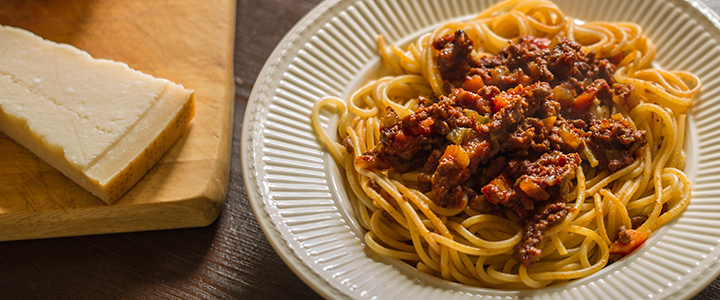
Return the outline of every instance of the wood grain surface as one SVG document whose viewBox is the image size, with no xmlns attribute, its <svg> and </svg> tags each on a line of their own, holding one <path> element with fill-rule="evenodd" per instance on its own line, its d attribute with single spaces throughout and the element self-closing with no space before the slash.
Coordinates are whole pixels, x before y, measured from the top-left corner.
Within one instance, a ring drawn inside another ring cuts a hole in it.
<svg viewBox="0 0 720 300">
<path fill-rule="evenodd" d="M 133 231 L 202 226 L 210 224 L 219 214 L 227 189 L 234 82 L 232 64 L 235 2 L 231 0 L 162 2 L 137 0 L 103 1 L 8 0 L 0 2 L 0 24 L 20 27 L 53 41 L 70 44 L 96 57 L 125 62 L 132 68 L 157 77 L 166 78 L 196 91 L 196 115 L 189 127 L 161 160 L 128 192 L 112 205 L 107 205 L 5 135 L 0 135 L 0 241 Z"/>
<path fill-rule="evenodd" d="M 317 300 L 321 298 L 289 269 L 275 252 L 259 228 L 246 197 L 240 162 L 240 133 L 246 104 L 254 83 L 265 61 L 275 46 L 293 25 L 321 0 L 238 0 L 235 35 L 234 70 L 237 79 L 229 186 L 223 210 L 216 222 L 207 227 L 26 241 L 0 242 L 0 299 L 275 299 Z M 716 280 L 697 296 L 695 300 L 720 299 L 720 281 Z M 150 5 L 162 6 L 169 1 L 149 0 Z M 720 12 L 720 3 L 707 1 L 716 12 Z M 28 0 L 40 3 L 55 3 L 51 1 Z"/>
</svg>

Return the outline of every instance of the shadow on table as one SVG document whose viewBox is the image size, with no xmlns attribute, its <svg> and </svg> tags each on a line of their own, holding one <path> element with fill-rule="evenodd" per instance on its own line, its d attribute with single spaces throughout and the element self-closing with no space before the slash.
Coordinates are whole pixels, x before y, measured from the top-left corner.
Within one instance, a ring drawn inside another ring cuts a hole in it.
<svg viewBox="0 0 720 300">
<path fill-rule="evenodd" d="M 199 267 L 207 257 L 207 252 L 214 240 L 217 224 L 202 228 L 160 231 L 27 241 L 4 242 L 0 244 L 0 292 L 5 299 L 55 299 L 59 296 L 63 298 L 109 299 L 169 295 L 175 294 L 181 297 L 188 294 L 184 289 L 192 290 L 203 287 L 181 286 L 177 283 L 193 277 L 199 277 Z"/>
</svg>

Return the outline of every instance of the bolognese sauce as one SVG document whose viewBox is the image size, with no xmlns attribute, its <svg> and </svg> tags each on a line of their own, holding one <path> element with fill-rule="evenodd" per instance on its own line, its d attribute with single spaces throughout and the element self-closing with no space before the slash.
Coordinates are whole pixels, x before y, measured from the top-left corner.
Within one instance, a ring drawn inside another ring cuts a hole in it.
<svg viewBox="0 0 720 300">
<path fill-rule="evenodd" d="M 633 86 L 614 82 L 615 65 L 606 59 L 596 59 L 594 52 L 583 53 L 579 44 L 571 40 L 525 37 L 505 48 L 495 55 L 477 58 L 473 54 L 473 42 L 462 29 L 431 42 L 438 51 L 437 63 L 447 95 L 419 97 L 418 110 L 401 118 L 390 106 L 381 121 L 379 145 L 356 158 L 355 163 L 367 170 L 383 170 L 391 168 L 402 173 L 412 170 L 421 170 L 417 178 L 424 193 L 432 191 L 434 204 L 448 208 L 467 206 L 481 213 L 500 214 L 507 208 L 516 214 L 525 233 L 515 249 L 515 258 L 527 268 L 540 258 L 539 246 L 546 230 L 564 219 L 568 212 L 566 196 L 574 183 L 576 169 L 583 162 L 581 155 L 594 167 L 613 172 L 633 163 L 645 141 L 646 131 L 634 129 L 621 114 L 600 114 L 598 107 L 612 108 L 616 111 L 627 111 L 637 104 L 631 98 Z"/>
</svg>

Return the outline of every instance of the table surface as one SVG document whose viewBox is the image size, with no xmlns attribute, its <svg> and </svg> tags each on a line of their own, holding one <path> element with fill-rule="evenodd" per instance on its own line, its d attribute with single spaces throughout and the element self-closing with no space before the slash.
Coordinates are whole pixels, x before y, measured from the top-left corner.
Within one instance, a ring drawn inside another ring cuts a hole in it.
<svg viewBox="0 0 720 300">
<path fill-rule="evenodd" d="M 0 242 L 0 298 L 17 299 L 117 299 L 153 298 L 158 299 L 322 299 L 319 295 L 301 281 L 283 262 L 270 245 L 256 221 L 245 192 L 240 157 L 240 134 L 246 105 L 254 83 L 265 61 L 282 37 L 303 16 L 321 0 L 238 0 L 235 48 L 235 73 L 237 82 L 235 100 L 234 127 L 229 188 L 223 212 L 215 222 L 208 227 L 187 229 L 9 242 Z M 693 299 L 717 299 L 720 294 L 720 278 L 716 280 Z M 699 0 L 719 14 L 720 4 L 714 0 Z"/>
</svg>

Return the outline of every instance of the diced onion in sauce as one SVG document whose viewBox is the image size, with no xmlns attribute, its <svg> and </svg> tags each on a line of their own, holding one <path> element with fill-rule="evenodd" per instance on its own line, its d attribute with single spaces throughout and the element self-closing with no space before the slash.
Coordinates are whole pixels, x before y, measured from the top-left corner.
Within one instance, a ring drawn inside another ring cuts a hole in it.
<svg viewBox="0 0 720 300">
<path fill-rule="evenodd" d="M 526 178 L 521 181 L 519 185 L 520 189 L 533 199 L 542 200 L 547 200 L 550 195 L 546 191 L 528 178 Z"/>
<path fill-rule="evenodd" d="M 477 112 L 478 111 L 468 109 L 464 109 L 463 112 L 466 117 L 473 120 L 476 124 L 487 124 L 490 120 L 491 119 L 487 116 L 482 115 Z"/>
<path fill-rule="evenodd" d="M 451 141 L 455 144 L 460 146 L 463 142 L 469 138 L 469 136 L 473 129 L 467 128 L 459 127 L 451 130 L 446 136 L 447 139 Z"/>
<path fill-rule="evenodd" d="M 559 132 L 560 137 L 567 143 L 576 150 L 582 141 L 579 137 L 571 132 L 570 129 L 563 125 L 560 129 Z"/>
</svg>

